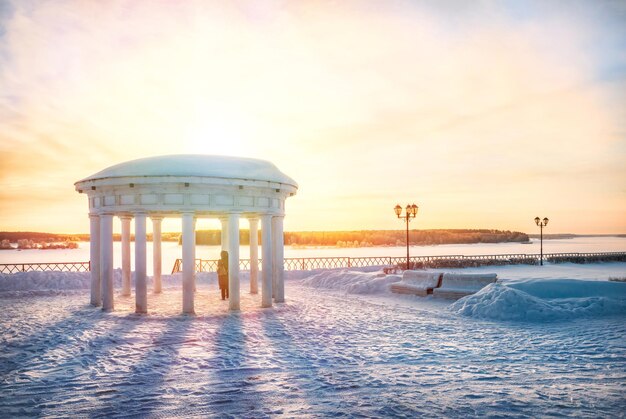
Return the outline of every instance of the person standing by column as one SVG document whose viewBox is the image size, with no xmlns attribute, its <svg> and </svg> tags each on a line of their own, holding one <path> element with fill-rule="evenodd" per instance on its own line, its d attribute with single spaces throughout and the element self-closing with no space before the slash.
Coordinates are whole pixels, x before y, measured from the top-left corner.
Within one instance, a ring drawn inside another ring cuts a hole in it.
<svg viewBox="0 0 626 419">
<path fill-rule="evenodd" d="M 228 259 L 228 252 L 222 249 L 221 253 L 221 257 L 218 261 L 217 271 L 218 277 L 218 281 L 219 287 L 221 291 L 221 299 L 229 298 L 229 282 Z"/>
</svg>

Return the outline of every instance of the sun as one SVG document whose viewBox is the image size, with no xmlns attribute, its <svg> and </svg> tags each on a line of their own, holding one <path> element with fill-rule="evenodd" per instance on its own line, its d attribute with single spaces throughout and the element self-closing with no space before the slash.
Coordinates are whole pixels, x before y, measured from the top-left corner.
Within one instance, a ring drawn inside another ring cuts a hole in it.
<svg viewBox="0 0 626 419">
<path fill-rule="evenodd" d="M 184 129 L 185 147 L 185 152 L 197 154 L 232 155 L 242 155 L 246 149 L 246 120 L 227 109 L 202 103 L 196 105 L 192 115 Z"/>
</svg>

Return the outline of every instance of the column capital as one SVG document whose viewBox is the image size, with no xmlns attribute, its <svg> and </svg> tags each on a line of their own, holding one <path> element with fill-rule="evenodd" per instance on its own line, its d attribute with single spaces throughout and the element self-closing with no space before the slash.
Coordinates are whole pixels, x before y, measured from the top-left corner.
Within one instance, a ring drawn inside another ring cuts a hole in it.
<svg viewBox="0 0 626 419">
<path fill-rule="evenodd" d="M 142 216 L 146 217 L 147 216 L 147 212 L 143 210 L 139 210 L 137 211 L 133 211 L 132 215 L 135 217 Z"/>
<path fill-rule="evenodd" d="M 121 220 L 131 220 L 133 219 L 133 215 L 129 213 L 124 213 L 119 215 L 118 215 Z"/>
<path fill-rule="evenodd" d="M 161 221 L 165 218 L 163 216 L 159 215 L 151 215 L 149 216 L 152 221 Z"/>
<path fill-rule="evenodd" d="M 89 213 L 88 216 L 90 219 L 93 218 L 98 218 L 101 216 L 97 213 Z"/>
</svg>

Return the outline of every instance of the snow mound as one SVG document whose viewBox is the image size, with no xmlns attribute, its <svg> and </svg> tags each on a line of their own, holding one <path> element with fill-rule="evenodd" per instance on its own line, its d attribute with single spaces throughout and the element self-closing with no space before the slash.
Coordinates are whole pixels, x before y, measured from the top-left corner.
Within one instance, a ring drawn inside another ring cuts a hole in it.
<svg viewBox="0 0 626 419">
<path fill-rule="evenodd" d="M 20 272 L 12 274 L 0 274 L 0 292 L 29 291 L 35 291 L 52 290 L 56 291 L 63 290 L 74 290 L 89 289 L 91 280 L 89 272 L 49 272 L 34 271 L 30 272 Z M 121 273 L 114 272 L 114 281 L 117 282 L 119 275 L 119 281 L 121 286 Z"/>
<path fill-rule="evenodd" d="M 381 272 L 362 272 L 347 270 L 340 270 L 336 271 L 326 271 L 315 274 L 302 280 L 302 284 L 311 287 L 342 291 L 351 294 L 381 294 L 388 293 L 390 284 L 397 282 L 401 279 L 399 275 L 386 275 Z"/>
<path fill-rule="evenodd" d="M 453 303 L 450 307 L 452 311 L 465 316 L 493 320 L 505 320 L 539 322 L 562 320 L 584 317 L 601 317 L 613 315 L 626 315 L 626 284 L 618 284 L 609 282 L 569 280 L 528 280 L 503 284 L 499 283 L 490 284 L 475 294 L 463 298 Z"/>
<path fill-rule="evenodd" d="M 12 274 L 0 274 L 0 295 L 12 295 L 16 293 L 20 295 L 32 294 L 33 295 L 55 295 L 59 291 L 77 291 L 90 289 L 91 283 L 91 277 L 90 272 L 62 272 L 54 271 L 48 272 L 33 271 L 29 272 L 20 272 Z M 162 275 L 162 283 L 164 287 L 180 287 L 182 283 L 182 276 L 180 273 L 172 275 Z M 207 285 L 217 281 L 215 273 L 196 273 L 196 283 Z M 121 269 L 116 269 L 113 273 L 114 288 L 118 289 L 122 287 L 122 274 Z M 153 277 L 147 277 L 147 285 L 152 287 Z M 245 280 L 249 279 L 249 274 L 242 274 L 240 279 Z M 131 286 L 134 286 L 134 272 L 131 276 Z"/>
<path fill-rule="evenodd" d="M 626 284 L 610 281 L 585 280 L 575 279 L 553 279 L 549 280 L 541 279 L 520 279 L 507 281 L 506 285 L 527 293 L 539 298 L 547 299 L 564 298 L 606 297 L 626 299 Z"/>
</svg>

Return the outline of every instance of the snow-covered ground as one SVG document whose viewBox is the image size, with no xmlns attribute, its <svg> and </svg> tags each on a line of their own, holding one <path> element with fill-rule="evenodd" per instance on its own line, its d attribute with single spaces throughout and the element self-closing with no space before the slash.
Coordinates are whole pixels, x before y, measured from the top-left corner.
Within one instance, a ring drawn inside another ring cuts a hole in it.
<svg viewBox="0 0 626 419">
<path fill-rule="evenodd" d="M 608 282 L 608 277 L 626 277 L 626 263 L 585 265 L 508 266 L 467 269 L 462 272 L 497 272 L 501 281 L 457 302 L 391 294 L 387 286 L 400 277 L 382 276 L 379 272 L 345 271 L 290 272 L 286 287 L 287 303 L 261 310 L 260 297 L 247 294 L 247 277 L 242 278 L 241 312 L 229 313 L 227 302 L 220 301 L 213 274 L 198 274 L 197 316 L 181 316 L 180 275 L 164 277 L 164 294 L 149 296 L 149 315 L 133 315 L 134 298 L 116 296 L 116 311 L 110 314 L 88 306 L 88 274 L 31 273 L 0 276 L 0 417 L 39 416 L 238 416 L 249 417 L 284 416 L 312 417 L 345 415 L 382 417 L 405 416 L 551 416 L 624 417 L 626 402 L 626 283 Z"/>
</svg>

